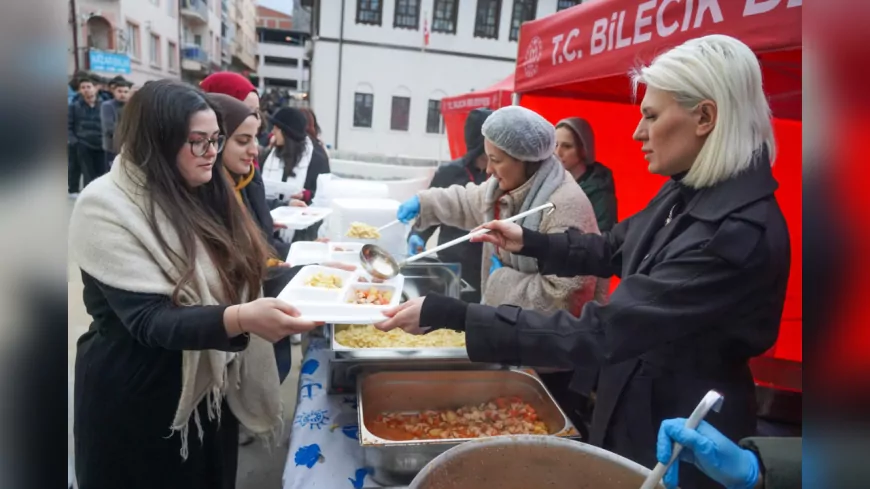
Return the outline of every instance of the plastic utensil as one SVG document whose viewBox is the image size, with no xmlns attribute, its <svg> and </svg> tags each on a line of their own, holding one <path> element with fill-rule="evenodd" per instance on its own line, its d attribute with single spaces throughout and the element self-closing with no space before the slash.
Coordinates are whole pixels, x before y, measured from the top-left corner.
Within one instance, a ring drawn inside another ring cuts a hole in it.
<svg viewBox="0 0 870 489">
<path fill-rule="evenodd" d="M 466 241 L 477 236 L 488 233 L 489 229 L 480 229 L 426 251 L 425 251 L 399 262 L 383 248 L 367 243 L 360 252 L 360 258 L 363 269 L 374 277 L 386 280 L 396 276 L 404 265 L 434 254 L 440 251 Z M 547 210 L 551 213 L 555 210 L 554 204 L 548 203 L 500 221 L 507 222 L 513 222 L 535 213 Z"/>
<path fill-rule="evenodd" d="M 704 397 L 692 413 L 685 423 L 685 427 L 689 429 L 695 430 L 701 422 L 711 410 L 719 412 L 724 401 L 724 396 L 714 390 L 710 390 Z M 679 455 L 684 447 L 678 443 L 674 443 L 672 456 L 667 464 L 658 463 L 646 478 L 640 489 L 653 489 L 661 483 L 662 479 L 670 466 L 678 459 Z"/>
<path fill-rule="evenodd" d="M 381 232 L 386 229 L 400 223 L 401 221 L 397 219 L 385 225 L 378 228 L 377 231 L 380 232 Z"/>
</svg>

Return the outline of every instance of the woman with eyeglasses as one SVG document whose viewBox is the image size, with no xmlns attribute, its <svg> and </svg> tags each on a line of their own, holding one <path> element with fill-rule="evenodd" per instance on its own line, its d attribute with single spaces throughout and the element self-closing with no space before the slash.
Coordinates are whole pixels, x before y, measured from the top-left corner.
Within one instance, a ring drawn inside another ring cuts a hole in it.
<svg viewBox="0 0 870 489">
<path fill-rule="evenodd" d="M 74 428 L 77 478 L 79 488 L 233 488 L 236 480 L 239 423 L 264 440 L 276 440 L 282 429 L 282 410 L 272 342 L 314 328 L 315 324 L 299 320 L 297 309 L 276 299 L 261 298 L 270 246 L 236 197 L 219 155 L 226 138 L 214 106 L 199 89 L 173 80 L 147 82 L 129 101 L 119 128 L 121 151 L 110 172 L 92 183 L 78 198 L 70 221 L 69 245 L 75 262 L 80 266 L 84 285 L 83 299 L 93 322 L 88 332 L 79 339 L 75 370 Z"/>
</svg>

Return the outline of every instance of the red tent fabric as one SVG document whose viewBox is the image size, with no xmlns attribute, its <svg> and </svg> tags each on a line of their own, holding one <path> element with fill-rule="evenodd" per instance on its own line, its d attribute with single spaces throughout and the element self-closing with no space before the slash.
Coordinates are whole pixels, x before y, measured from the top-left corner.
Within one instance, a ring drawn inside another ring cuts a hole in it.
<svg viewBox="0 0 870 489">
<path fill-rule="evenodd" d="M 442 98 L 441 109 L 447 133 L 451 157 L 455 159 L 465 154 L 464 125 L 470 111 L 479 108 L 489 108 L 494 110 L 504 106 L 511 105 L 514 91 L 514 74 L 510 74 L 507 78 L 483 90 L 456 96 Z"/>
<path fill-rule="evenodd" d="M 628 71 L 642 63 L 648 63 L 658 54 L 689 39 L 715 33 L 729 35 L 740 39 L 754 50 L 762 63 L 763 81 L 775 115 L 774 126 L 778 152 L 773 172 L 780 185 L 776 195 L 787 221 L 791 238 L 792 258 L 790 278 L 779 340 L 770 355 L 789 360 L 802 361 L 802 339 L 801 158 L 801 0 L 600 0 L 582 4 L 551 16 L 522 24 L 515 78 L 521 105 L 536 111 L 554 123 L 563 118 L 573 116 L 586 118 L 593 126 L 596 137 L 596 159 L 613 170 L 617 192 L 619 219 L 630 216 L 644 207 L 664 182 L 663 178 L 649 174 L 638 144 L 630 139 L 640 118 L 638 106 L 633 102 Z"/>
</svg>

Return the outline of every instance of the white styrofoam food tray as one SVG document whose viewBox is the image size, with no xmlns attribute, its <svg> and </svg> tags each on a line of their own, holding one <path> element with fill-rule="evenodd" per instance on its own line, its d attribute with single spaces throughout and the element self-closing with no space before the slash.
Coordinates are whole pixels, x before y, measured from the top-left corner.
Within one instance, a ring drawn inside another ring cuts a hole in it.
<svg viewBox="0 0 870 489">
<path fill-rule="evenodd" d="M 334 211 L 330 208 L 282 206 L 274 209 L 270 213 L 274 223 L 283 225 L 292 230 L 300 230 L 305 229 L 329 216 Z"/>
<path fill-rule="evenodd" d="M 405 277 L 401 275 L 382 283 L 372 283 L 371 278 L 360 269 L 353 272 L 315 265 L 310 265 L 302 268 L 278 296 L 278 298 L 296 307 L 300 312 L 303 320 L 343 324 L 373 324 L 386 319 L 381 312 L 399 304 Z M 361 305 L 352 303 L 356 290 L 369 289 L 373 287 L 378 290 L 392 292 L 390 305 Z M 310 278 L 319 273 L 326 276 L 332 275 L 339 278 L 341 287 L 337 289 L 328 289 L 306 285 Z M 360 282 L 361 277 L 368 282 Z"/>
<path fill-rule="evenodd" d="M 293 266 L 319 264 L 330 262 L 342 263 L 356 266 L 360 266 L 360 260 L 359 255 L 363 244 L 351 242 L 332 242 L 328 243 L 297 241 L 291 245 L 286 261 Z"/>
</svg>

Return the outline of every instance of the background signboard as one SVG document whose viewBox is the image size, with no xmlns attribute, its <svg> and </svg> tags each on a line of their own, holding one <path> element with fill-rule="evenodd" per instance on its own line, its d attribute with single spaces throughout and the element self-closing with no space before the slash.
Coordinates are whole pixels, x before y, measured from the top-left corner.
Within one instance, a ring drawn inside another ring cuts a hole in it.
<svg viewBox="0 0 870 489">
<path fill-rule="evenodd" d="M 131 69 L 130 60 L 127 54 L 94 50 L 89 50 L 89 65 L 91 71 L 124 74 L 131 74 Z"/>
</svg>

